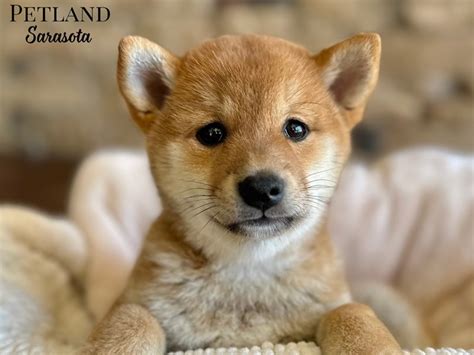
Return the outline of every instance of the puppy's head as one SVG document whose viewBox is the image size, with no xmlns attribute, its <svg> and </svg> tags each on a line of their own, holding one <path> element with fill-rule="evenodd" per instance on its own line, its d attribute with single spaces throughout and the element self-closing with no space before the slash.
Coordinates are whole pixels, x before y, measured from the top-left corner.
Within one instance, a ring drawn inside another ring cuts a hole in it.
<svg viewBox="0 0 474 355">
<path fill-rule="evenodd" d="M 146 135 L 148 151 L 153 174 L 166 208 L 178 215 L 196 243 L 220 245 L 237 241 L 242 244 L 275 239 L 287 239 L 319 221 L 335 186 L 342 166 L 350 150 L 350 130 L 360 120 L 367 100 L 377 81 L 380 53 L 380 40 L 377 34 L 360 34 L 313 55 L 303 48 L 280 39 L 254 35 L 221 37 L 204 43 L 179 58 L 154 43 L 139 37 L 126 37 L 119 43 L 118 82 L 134 119 Z"/>
</svg>

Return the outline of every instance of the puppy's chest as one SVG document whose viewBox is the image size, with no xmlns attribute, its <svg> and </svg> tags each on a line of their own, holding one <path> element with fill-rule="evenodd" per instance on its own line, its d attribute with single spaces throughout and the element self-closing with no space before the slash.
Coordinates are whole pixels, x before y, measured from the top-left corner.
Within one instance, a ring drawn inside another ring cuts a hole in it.
<svg viewBox="0 0 474 355">
<path fill-rule="evenodd" d="M 138 287 L 139 292 L 134 292 L 137 302 L 145 305 L 159 321 L 166 333 L 169 350 L 226 346 L 246 346 L 260 344 L 265 341 L 279 342 L 305 340 L 314 339 L 317 322 L 326 309 L 326 305 L 321 301 L 320 297 L 324 298 L 324 290 L 328 287 L 319 279 L 310 275 L 302 276 L 279 276 L 255 272 L 232 272 L 207 269 L 198 271 L 181 269 L 162 271 L 153 282 L 153 287 Z"/>
</svg>

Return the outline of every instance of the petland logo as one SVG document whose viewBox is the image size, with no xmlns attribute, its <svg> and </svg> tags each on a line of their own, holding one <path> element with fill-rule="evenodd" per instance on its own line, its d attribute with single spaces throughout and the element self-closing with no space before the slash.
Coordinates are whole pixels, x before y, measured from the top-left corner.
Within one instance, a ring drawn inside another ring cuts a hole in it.
<svg viewBox="0 0 474 355">
<path fill-rule="evenodd" d="M 27 34 L 25 37 L 25 41 L 30 44 L 35 43 L 90 43 L 93 39 L 91 33 L 86 32 L 79 28 L 74 32 L 43 32 L 37 23 L 83 23 L 106 22 L 110 19 L 111 13 L 109 8 L 105 7 L 70 7 L 64 8 L 49 6 L 24 6 L 17 4 L 10 4 L 10 22 L 15 22 L 32 23 L 27 30 Z"/>
</svg>

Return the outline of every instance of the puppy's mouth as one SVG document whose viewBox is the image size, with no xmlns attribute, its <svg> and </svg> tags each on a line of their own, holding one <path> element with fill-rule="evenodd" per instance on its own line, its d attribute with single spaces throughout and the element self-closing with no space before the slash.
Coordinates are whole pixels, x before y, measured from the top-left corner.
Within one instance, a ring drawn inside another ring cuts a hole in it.
<svg viewBox="0 0 474 355">
<path fill-rule="evenodd" d="M 225 226 L 228 230 L 234 233 L 248 235 L 253 234 L 264 233 L 269 232 L 277 234 L 287 229 L 295 223 L 296 217 L 292 216 L 284 217 L 279 217 L 273 218 L 262 215 L 264 216 L 254 219 L 249 219 L 241 221 L 236 222 Z"/>
</svg>

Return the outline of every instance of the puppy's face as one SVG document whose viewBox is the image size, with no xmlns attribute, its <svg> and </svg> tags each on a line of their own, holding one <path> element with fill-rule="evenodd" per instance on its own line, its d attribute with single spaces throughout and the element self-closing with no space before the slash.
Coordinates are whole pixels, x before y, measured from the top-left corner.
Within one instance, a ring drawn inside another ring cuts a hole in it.
<svg viewBox="0 0 474 355">
<path fill-rule="evenodd" d="M 326 207 L 350 148 L 349 131 L 360 118 L 366 101 L 377 80 L 380 45 L 378 35 L 364 34 L 352 38 L 313 56 L 303 48 L 279 39 L 260 36 L 227 36 L 206 42 L 179 59 L 148 40 L 129 36 L 121 41 L 118 76 L 120 87 L 134 118 L 146 134 L 149 157 L 156 182 L 166 206 L 181 217 L 182 222 L 197 236 L 213 231 L 217 238 L 263 240 L 285 235 L 318 220 Z"/>
</svg>

